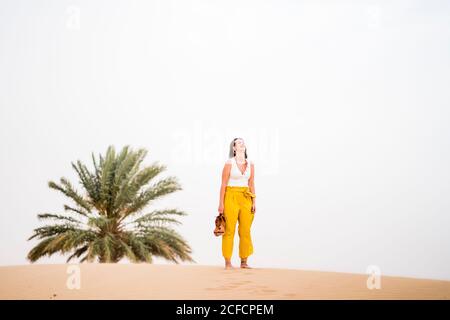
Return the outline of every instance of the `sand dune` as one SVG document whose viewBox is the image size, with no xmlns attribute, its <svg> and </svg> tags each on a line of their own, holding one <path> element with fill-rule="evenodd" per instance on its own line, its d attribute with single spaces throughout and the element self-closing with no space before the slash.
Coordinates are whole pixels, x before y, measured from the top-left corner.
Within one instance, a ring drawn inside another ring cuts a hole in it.
<svg viewBox="0 0 450 320">
<path fill-rule="evenodd" d="M 450 299 L 450 281 L 444 281 L 382 276 L 381 281 L 381 288 L 369 290 L 366 284 L 368 275 L 266 268 L 225 270 L 221 266 L 136 264 L 81 264 L 76 267 L 69 265 L 33 265 L 0 267 L 0 299 L 178 299 L 285 299 Z"/>
</svg>

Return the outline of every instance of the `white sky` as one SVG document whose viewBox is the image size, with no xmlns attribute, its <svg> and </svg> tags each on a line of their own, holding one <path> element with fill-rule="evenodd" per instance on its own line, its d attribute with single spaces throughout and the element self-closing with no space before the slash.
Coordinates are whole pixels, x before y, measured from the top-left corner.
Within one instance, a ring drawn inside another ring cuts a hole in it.
<svg viewBox="0 0 450 320">
<path fill-rule="evenodd" d="M 222 265 L 221 239 L 213 236 L 213 219 L 217 213 L 221 173 L 231 139 L 240 136 L 246 141 L 249 155 L 256 163 L 257 210 L 252 230 L 255 251 L 248 261 L 256 267 L 274 267 L 364 273 L 370 264 L 379 267 L 382 274 L 450 280 L 450 166 L 450 108 L 450 2 L 446 1 L 185 1 L 0 1 L 0 179 L 1 208 L 0 243 L 0 265 L 26 264 L 26 254 L 35 243 L 25 241 L 39 224 L 35 215 L 44 212 L 62 212 L 65 197 L 47 187 L 47 182 L 64 176 L 77 183 L 70 162 L 79 159 L 90 165 L 90 152 L 103 153 L 111 143 L 119 150 L 126 144 L 150 150 L 145 164 L 158 160 L 167 165 L 166 175 L 177 175 L 184 189 L 157 202 L 154 207 L 177 207 L 188 212 L 179 231 L 194 249 L 193 258 L 200 264 Z M 238 263 L 238 235 L 236 230 L 233 263 Z M 59 263 L 66 260 L 56 256 L 39 263 Z"/>
</svg>

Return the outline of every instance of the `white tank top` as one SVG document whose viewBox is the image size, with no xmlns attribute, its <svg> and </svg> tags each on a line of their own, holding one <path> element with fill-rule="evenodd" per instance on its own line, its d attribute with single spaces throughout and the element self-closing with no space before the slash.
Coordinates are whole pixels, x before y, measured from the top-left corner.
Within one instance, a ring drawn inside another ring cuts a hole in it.
<svg viewBox="0 0 450 320">
<path fill-rule="evenodd" d="M 233 157 L 228 160 L 227 159 L 227 163 L 231 163 L 231 167 L 229 180 L 227 185 L 230 186 L 248 186 L 248 181 L 250 177 L 251 173 L 251 163 L 252 163 L 248 158 L 246 159 L 247 163 L 245 172 L 243 174 L 240 170 L 236 162 L 236 159 L 237 158 Z"/>
</svg>

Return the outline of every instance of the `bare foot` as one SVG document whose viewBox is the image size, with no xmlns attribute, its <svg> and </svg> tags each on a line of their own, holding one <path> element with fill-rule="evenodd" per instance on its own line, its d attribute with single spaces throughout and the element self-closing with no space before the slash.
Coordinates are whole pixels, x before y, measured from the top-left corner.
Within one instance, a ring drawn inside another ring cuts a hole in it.
<svg viewBox="0 0 450 320">
<path fill-rule="evenodd" d="M 225 264 L 225 268 L 226 270 L 230 269 L 234 269 L 233 264 L 232 266 L 231 262 L 226 262 Z"/>
<path fill-rule="evenodd" d="M 247 264 L 246 260 L 242 260 L 241 262 L 241 266 L 239 267 L 247 269 L 252 269 L 252 267 L 251 267 Z"/>
</svg>

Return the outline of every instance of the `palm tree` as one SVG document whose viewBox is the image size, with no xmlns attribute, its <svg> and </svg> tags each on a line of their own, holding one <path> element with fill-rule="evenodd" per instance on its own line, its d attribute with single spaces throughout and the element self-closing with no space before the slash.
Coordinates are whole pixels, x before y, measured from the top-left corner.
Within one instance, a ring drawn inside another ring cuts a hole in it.
<svg viewBox="0 0 450 320">
<path fill-rule="evenodd" d="M 92 173 L 79 159 L 76 164 L 72 162 L 72 166 L 75 170 L 85 191 L 84 195 L 80 194 L 65 177 L 61 178 L 59 184 L 49 180 L 48 186 L 62 193 L 74 202 L 75 206 L 64 205 L 64 214 L 43 213 L 38 215 L 39 220 L 54 220 L 53 224 L 34 229 L 34 233 L 28 240 L 36 238 L 41 240 L 28 254 L 29 261 L 34 262 L 45 255 L 50 256 L 55 253 L 70 254 L 66 262 L 78 257 L 81 261 L 94 262 L 97 258 L 100 263 L 117 262 L 125 257 L 134 262 L 152 262 L 152 256 L 158 256 L 178 263 L 178 260 L 196 262 L 190 257 L 191 249 L 184 239 L 174 230 L 167 225 L 171 223 L 180 224 L 174 217 L 187 214 L 176 209 L 156 210 L 146 213 L 142 212 L 149 203 L 163 196 L 182 189 L 175 177 L 167 177 L 146 187 L 157 175 L 167 168 L 155 162 L 150 166 L 140 169 L 140 165 L 147 153 L 145 149 L 134 151 L 126 145 L 117 156 L 113 146 L 109 146 L 105 157 L 99 156 L 99 161 L 92 155 L 94 169 Z"/>
</svg>

